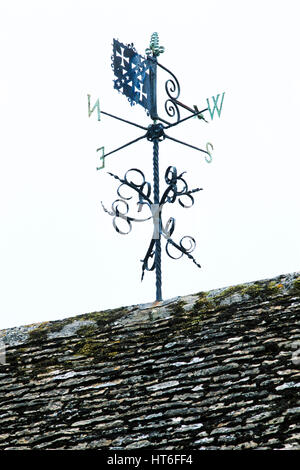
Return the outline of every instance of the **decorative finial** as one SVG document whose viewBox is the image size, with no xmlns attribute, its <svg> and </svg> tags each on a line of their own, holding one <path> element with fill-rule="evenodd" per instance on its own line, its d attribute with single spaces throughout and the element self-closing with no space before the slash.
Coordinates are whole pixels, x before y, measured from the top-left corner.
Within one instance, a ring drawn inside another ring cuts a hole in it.
<svg viewBox="0 0 300 470">
<path fill-rule="evenodd" d="M 163 46 L 159 46 L 159 39 L 158 34 L 159 33 L 155 32 L 151 35 L 150 45 L 149 48 L 148 47 L 145 51 L 148 57 L 152 52 L 152 54 L 155 58 L 165 51 L 165 48 Z"/>
</svg>

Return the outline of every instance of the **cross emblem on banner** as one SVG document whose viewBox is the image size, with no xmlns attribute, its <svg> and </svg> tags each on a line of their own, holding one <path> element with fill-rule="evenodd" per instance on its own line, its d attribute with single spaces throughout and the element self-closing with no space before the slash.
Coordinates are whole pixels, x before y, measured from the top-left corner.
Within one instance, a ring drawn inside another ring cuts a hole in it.
<svg viewBox="0 0 300 470">
<path fill-rule="evenodd" d="M 131 105 L 139 104 L 145 108 L 148 113 L 151 111 L 151 92 L 149 72 L 152 63 L 137 53 L 133 47 L 129 45 L 127 46 L 114 39 L 113 48 L 112 65 L 116 79 L 114 81 L 114 86 L 116 89 L 127 97 Z"/>
<path fill-rule="evenodd" d="M 143 83 L 140 83 L 140 88 L 139 90 L 136 86 L 135 88 L 135 92 L 136 90 L 139 94 L 139 101 L 142 101 L 143 97 L 147 98 L 147 93 L 144 93 L 143 90 L 143 85 L 144 87 Z"/>
<path fill-rule="evenodd" d="M 124 67 L 125 67 L 125 62 L 126 60 L 128 64 L 129 62 L 129 61 L 124 55 L 125 48 L 121 46 L 120 45 L 121 51 L 121 53 L 120 53 L 116 51 L 116 56 L 121 58 L 121 66 Z"/>
</svg>

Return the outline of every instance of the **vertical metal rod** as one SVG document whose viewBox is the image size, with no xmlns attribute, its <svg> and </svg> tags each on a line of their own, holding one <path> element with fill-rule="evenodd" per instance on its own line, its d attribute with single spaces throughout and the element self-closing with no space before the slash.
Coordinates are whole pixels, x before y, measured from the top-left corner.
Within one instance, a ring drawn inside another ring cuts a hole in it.
<svg viewBox="0 0 300 470">
<path fill-rule="evenodd" d="M 162 299 L 161 262 L 161 214 L 159 209 L 158 211 L 158 218 L 156 218 L 157 222 L 155 222 L 159 224 L 158 230 L 153 231 L 156 233 L 155 248 L 155 262 L 156 284 L 156 301 L 161 301 Z M 153 184 L 154 192 L 154 203 L 158 209 L 159 203 L 159 140 L 154 138 L 153 143 L 153 178 L 154 186 Z"/>
<path fill-rule="evenodd" d="M 154 137 L 153 142 L 153 180 L 154 200 L 156 215 L 155 225 L 157 224 L 154 231 L 155 235 L 155 259 L 154 263 L 156 276 L 156 301 L 162 301 L 162 290 L 161 283 L 162 285 L 161 274 L 161 215 L 159 205 L 159 139 Z M 157 115 L 157 59 L 156 54 L 153 50 L 152 63 L 150 69 L 151 102 L 150 118 L 156 123 Z M 156 216 L 158 211 L 158 217 Z"/>
</svg>

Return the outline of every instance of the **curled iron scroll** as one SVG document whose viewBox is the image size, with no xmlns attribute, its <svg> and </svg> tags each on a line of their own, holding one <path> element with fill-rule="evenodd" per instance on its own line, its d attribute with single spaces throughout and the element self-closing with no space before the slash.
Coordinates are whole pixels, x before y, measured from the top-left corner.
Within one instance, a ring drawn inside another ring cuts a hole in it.
<svg viewBox="0 0 300 470">
<path fill-rule="evenodd" d="M 111 173 L 108 173 L 121 183 L 117 189 L 117 193 L 120 199 L 116 199 L 112 204 L 112 210 L 110 211 L 106 209 L 102 203 L 103 210 L 113 217 L 113 226 L 118 233 L 123 234 L 127 234 L 131 232 L 132 228 L 132 222 L 143 222 L 151 219 L 152 215 L 146 218 L 140 219 L 132 217 L 128 214 L 129 210 L 129 206 L 127 202 L 132 199 L 132 196 L 125 196 L 122 192 L 124 187 L 130 188 L 136 192 L 138 197 L 138 212 L 141 212 L 143 204 L 151 205 L 152 201 L 150 200 L 151 186 L 145 179 L 143 172 L 135 168 L 134 168 L 127 171 L 123 179 Z M 127 224 L 127 231 L 122 230 L 118 224 L 119 220 L 125 220 Z M 137 175 L 140 179 L 140 182 L 133 182 Z"/>
<path fill-rule="evenodd" d="M 190 195 L 192 194 L 185 194 L 182 196 L 187 198 L 192 202 L 188 205 L 182 202 L 181 198 L 179 198 L 179 201 L 178 201 L 181 206 L 181 207 L 185 208 L 189 208 L 193 206 L 194 204 L 194 200 L 193 196 Z"/>
<path fill-rule="evenodd" d="M 165 89 L 167 94 L 170 99 L 176 100 L 179 98 L 180 92 L 180 86 L 178 80 L 174 74 L 169 70 L 165 67 L 160 64 L 157 65 L 159 65 L 173 77 L 173 79 L 168 79 L 165 83 Z"/>
<path fill-rule="evenodd" d="M 153 271 L 155 268 L 155 251 L 154 249 L 155 241 L 156 240 L 152 239 L 144 259 L 141 260 L 142 264 L 143 262 L 142 269 L 142 273 L 141 280 L 143 280 L 145 271 Z M 150 267 L 149 264 L 150 258 L 152 260 L 152 264 Z"/>
<path fill-rule="evenodd" d="M 175 116 L 176 116 L 178 122 L 180 119 L 180 113 L 179 108 L 176 103 L 176 102 L 171 99 L 167 99 L 165 103 L 165 110 L 168 116 L 172 118 Z"/>
<path fill-rule="evenodd" d="M 125 184 L 134 186 L 137 188 L 141 188 L 145 182 L 145 177 L 142 171 L 138 169 L 134 168 L 130 169 L 125 173 L 125 174 L 124 178 Z M 131 172 L 136 172 L 142 179 L 142 183 L 139 184 L 134 182 L 135 181 L 128 181 L 130 171 Z"/>
<path fill-rule="evenodd" d="M 167 222 L 165 226 L 163 228 L 163 224 L 161 231 L 164 236 L 168 239 L 171 237 L 174 231 L 175 227 L 175 219 L 172 217 L 170 217 Z"/>
<path fill-rule="evenodd" d="M 173 166 L 169 166 L 166 171 L 165 176 L 165 180 L 168 186 L 163 195 L 160 203 L 162 206 L 165 202 L 174 203 L 177 198 L 180 205 L 185 208 L 190 208 L 194 203 L 194 198 L 190 194 L 202 190 L 202 188 L 196 188 L 192 190 L 188 190 L 188 185 L 185 179 L 183 178 L 184 172 L 178 175 L 177 169 Z M 190 202 L 189 204 L 183 202 L 182 198 L 188 198 Z M 182 186 L 180 189 L 180 184 Z"/>
<path fill-rule="evenodd" d="M 131 221 L 129 217 L 127 215 L 129 210 L 129 206 L 126 201 L 125 201 L 121 199 L 116 199 L 112 205 L 113 214 L 114 214 L 113 222 L 113 226 L 118 233 L 123 234 L 127 234 L 131 232 L 132 228 Z M 120 229 L 117 224 L 118 219 L 126 220 L 127 224 L 128 224 L 129 230 L 125 232 Z M 125 212 L 120 212 L 119 207 L 120 202 L 121 204 L 122 202 L 125 206 Z"/>
<path fill-rule="evenodd" d="M 157 61 L 157 65 L 167 72 L 172 78 L 167 79 L 165 83 L 165 90 L 168 98 L 165 102 L 165 110 L 168 116 L 172 118 L 176 118 L 177 122 L 180 120 L 180 112 L 178 107 L 176 101 L 179 97 L 180 93 L 180 86 L 178 80 L 174 74 L 168 69 L 159 63 Z"/>
<path fill-rule="evenodd" d="M 193 237 L 189 236 L 183 236 L 180 241 L 179 244 L 175 243 L 171 238 L 169 238 L 166 244 L 166 252 L 169 257 L 176 260 L 176 259 L 180 259 L 183 255 L 185 255 L 195 263 L 199 268 L 201 267 L 199 263 L 197 263 L 195 259 L 191 254 L 194 250 L 196 246 L 196 243 Z M 179 256 L 175 256 L 170 253 L 169 248 L 170 244 L 171 245 L 179 251 Z M 190 246 L 186 247 L 184 246 L 184 240 L 187 240 Z"/>
</svg>

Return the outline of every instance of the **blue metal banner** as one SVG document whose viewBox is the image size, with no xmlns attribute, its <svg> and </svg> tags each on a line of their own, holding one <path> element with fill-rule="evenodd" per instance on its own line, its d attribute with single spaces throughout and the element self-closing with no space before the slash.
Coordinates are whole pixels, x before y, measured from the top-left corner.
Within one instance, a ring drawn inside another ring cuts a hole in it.
<svg viewBox="0 0 300 470">
<path fill-rule="evenodd" d="M 113 48 L 112 65 L 116 79 L 114 81 L 114 88 L 116 89 L 127 97 L 131 105 L 139 104 L 145 108 L 150 114 L 152 100 L 150 82 L 150 74 L 151 64 L 150 60 L 144 58 L 135 51 L 133 45 L 125 45 L 115 39 L 113 41 Z"/>
</svg>

